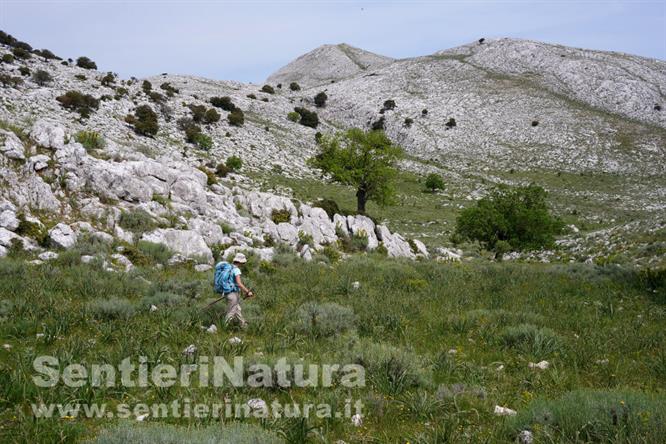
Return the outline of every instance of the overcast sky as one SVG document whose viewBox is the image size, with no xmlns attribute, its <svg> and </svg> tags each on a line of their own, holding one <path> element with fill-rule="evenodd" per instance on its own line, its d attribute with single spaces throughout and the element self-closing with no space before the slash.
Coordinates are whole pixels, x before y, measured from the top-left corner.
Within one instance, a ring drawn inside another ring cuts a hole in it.
<svg viewBox="0 0 666 444">
<path fill-rule="evenodd" d="M 94 0 L 62 1 L 0 0 L 0 28 L 37 48 L 47 48 L 64 58 L 85 55 L 96 61 L 100 70 L 117 72 L 123 77 L 141 77 L 160 73 L 189 74 L 218 79 L 261 82 L 271 73 L 296 57 L 322 44 L 344 42 L 367 50 L 397 58 L 424 55 L 470 42 L 482 37 L 511 37 L 532 39 L 584 48 L 619 51 L 666 60 L 666 0 L 650 1 L 588 1 L 584 0 L 534 1 L 438 1 L 229 1 L 219 0 L 197 1 L 146 0 L 140 1 L 108 1 Z"/>
</svg>

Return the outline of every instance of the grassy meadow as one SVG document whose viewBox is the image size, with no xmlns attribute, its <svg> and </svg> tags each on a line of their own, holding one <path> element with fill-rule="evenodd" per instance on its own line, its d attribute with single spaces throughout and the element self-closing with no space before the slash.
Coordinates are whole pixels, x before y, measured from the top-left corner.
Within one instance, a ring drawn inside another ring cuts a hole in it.
<svg viewBox="0 0 666 444">
<path fill-rule="evenodd" d="M 0 342 L 9 346 L 0 349 L 0 442 L 199 442 L 376 443 L 515 442 L 521 431 L 531 430 L 535 442 L 554 443 L 577 442 L 654 443 L 666 441 L 666 296 L 658 278 L 614 266 L 492 263 L 477 261 L 454 264 L 392 260 L 374 254 L 358 255 L 334 264 L 322 256 L 308 264 L 283 250 L 270 265 L 251 258 L 245 277 L 258 296 L 242 304 L 250 328 L 243 330 L 223 326 L 224 305 L 202 310 L 213 297 L 212 272 L 196 273 L 188 264 L 157 269 L 151 262 L 127 274 L 104 271 L 99 261 L 81 265 L 78 253 L 63 253 L 58 259 L 39 266 L 28 265 L 22 256 L 0 260 Z M 268 364 L 283 356 L 296 363 L 359 363 L 366 369 L 366 387 L 349 389 L 337 384 L 329 388 L 141 387 L 38 387 L 32 382 L 34 357 L 41 355 L 57 356 L 62 367 L 68 363 L 108 363 L 117 366 L 125 357 L 147 356 L 149 368 L 160 362 L 178 365 L 192 361 L 181 352 L 190 344 L 196 345 L 199 356 L 239 356 Z M 270 401 L 328 403 L 341 407 L 347 398 L 363 400 L 363 424 L 357 427 L 347 418 L 221 420 L 216 418 L 120 419 L 74 417 L 51 419 L 34 419 L 30 403 L 154 403 L 186 398 L 193 403 L 213 403 L 226 399 L 242 403 L 254 397 Z M 493 414 L 496 405 L 517 410 L 517 416 L 503 417 Z M 545 370 L 529 367 L 545 359 L 551 365 Z M 203 330 L 214 322 L 219 330 L 214 335 Z M 242 339 L 240 345 L 227 342 L 234 335 Z"/>
</svg>

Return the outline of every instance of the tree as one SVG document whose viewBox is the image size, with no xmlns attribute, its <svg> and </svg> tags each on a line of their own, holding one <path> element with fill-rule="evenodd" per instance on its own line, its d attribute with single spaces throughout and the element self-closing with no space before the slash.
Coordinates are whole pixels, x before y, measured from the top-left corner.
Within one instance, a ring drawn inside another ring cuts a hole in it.
<svg viewBox="0 0 666 444">
<path fill-rule="evenodd" d="M 86 69 L 97 69 L 97 67 L 96 63 L 89 58 L 84 56 L 77 58 L 76 63 L 77 66 Z"/>
<path fill-rule="evenodd" d="M 32 80 L 37 84 L 40 86 L 43 86 L 53 81 L 53 78 L 47 71 L 43 70 L 37 70 L 32 76 Z"/>
<path fill-rule="evenodd" d="M 299 84 L 296 82 L 291 82 L 289 86 L 290 90 L 293 91 L 299 91 L 301 89 Z"/>
<path fill-rule="evenodd" d="M 464 209 L 457 219 L 456 233 L 464 239 L 478 240 L 487 250 L 506 251 L 507 247 L 514 250 L 535 249 L 551 247 L 554 243 L 554 236 L 560 232 L 563 226 L 562 222 L 551 214 L 546 202 L 547 193 L 543 188 L 534 185 L 512 189 L 504 186 L 495 189 L 490 195 L 479 200 L 475 206 Z"/>
<path fill-rule="evenodd" d="M 154 136 L 159 131 L 158 116 L 149 105 L 141 105 L 136 108 L 134 115 L 127 116 L 126 121 L 134 126 L 134 130 L 138 134 L 146 136 Z"/>
<path fill-rule="evenodd" d="M 314 157 L 310 159 L 310 164 L 330 174 L 335 181 L 356 187 L 357 211 L 361 214 L 365 214 L 367 201 L 371 200 L 382 206 L 393 204 L 395 193 L 395 177 L 397 173 L 396 163 L 402 157 L 403 151 L 399 146 L 394 145 L 382 131 L 374 131 L 366 132 L 357 128 L 353 128 L 344 133 L 332 137 L 328 136 L 323 136 L 320 143 L 320 152 Z"/>
<path fill-rule="evenodd" d="M 322 91 L 323 92 L 318 93 L 314 98 L 314 102 L 317 107 L 320 108 L 325 107 L 328 97 L 326 93 Z"/>
<path fill-rule="evenodd" d="M 242 126 L 244 123 L 244 115 L 243 111 L 239 108 L 235 108 L 233 111 L 228 114 L 227 118 L 230 125 L 235 126 Z"/>
<path fill-rule="evenodd" d="M 300 115 L 299 123 L 302 125 L 313 128 L 317 128 L 319 121 L 318 116 L 316 112 L 310 111 L 305 108 L 301 107 L 294 107 L 294 111 Z"/>
<path fill-rule="evenodd" d="M 261 89 L 262 92 L 270 94 L 274 94 L 275 92 L 274 88 L 271 86 L 267 84 L 265 85 L 263 85 L 263 87 Z"/>
<path fill-rule="evenodd" d="M 445 185 L 443 180 L 441 176 L 435 173 L 431 173 L 426 177 L 425 186 L 434 193 L 437 189 L 441 190 L 444 189 Z"/>
</svg>

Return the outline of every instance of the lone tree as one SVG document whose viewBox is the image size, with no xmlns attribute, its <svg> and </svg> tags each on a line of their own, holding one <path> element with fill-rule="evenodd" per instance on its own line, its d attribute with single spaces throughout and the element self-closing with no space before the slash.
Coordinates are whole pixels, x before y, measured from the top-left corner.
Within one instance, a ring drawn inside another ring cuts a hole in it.
<svg viewBox="0 0 666 444">
<path fill-rule="evenodd" d="M 427 189 L 434 193 L 437 189 L 441 190 L 444 189 L 445 185 L 443 180 L 441 176 L 435 173 L 430 173 L 426 178 L 425 185 Z"/>
<path fill-rule="evenodd" d="M 382 207 L 393 203 L 395 195 L 395 177 L 397 173 L 396 164 L 403 154 L 402 148 L 393 144 L 383 131 L 373 131 L 365 132 L 359 128 L 354 128 L 334 136 L 323 136 L 319 144 L 320 152 L 309 161 L 311 165 L 330 174 L 335 181 L 356 187 L 357 207 L 358 213 L 365 214 L 367 201 L 372 200 Z"/>
<path fill-rule="evenodd" d="M 490 195 L 479 200 L 475 206 L 464 209 L 458 217 L 456 231 L 457 235 L 464 239 L 477 240 L 488 250 L 494 250 L 498 253 L 510 250 L 518 250 L 535 249 L 553 247 L 555 236 L 561 232 L 563 225 L 561 220 L 551 214 L 546 201 L 547 193 L 543 188 L 535 185 L 530 185 L 525 187 L 511 188 L 504 186 L 495 189 Z"/>
</svg>

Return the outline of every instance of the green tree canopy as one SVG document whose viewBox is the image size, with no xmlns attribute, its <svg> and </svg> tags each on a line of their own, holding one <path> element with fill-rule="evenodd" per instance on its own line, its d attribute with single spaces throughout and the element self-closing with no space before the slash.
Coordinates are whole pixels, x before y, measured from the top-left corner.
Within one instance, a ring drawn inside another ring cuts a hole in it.
<svg viewBox="0 0 666 444">
<path fill-rule="evenodd" d="M 369 199 L 381 206 L 389 205 L 393 203 L 395 196 L 395 190 L 396 162 L 402 157 L 403 151 L 399 146 L 393 144 L 383 131 L 372 131 L 366 132 L 357 128 L 332 136 L 323 136 L 320 142 L 320 152 L 314 157 L 310 159 L 310 164 L 330 174 L 335 181 L 356 187 L 357 211 L 363 215 L 366 210 L 366 204 Z"/>
<path fill-rule="evenodd" d="M 456 233 L 463 238 L 479 241 L 487 249 L 507 248 L 507 244 L 513 250 L 535 249 L 553 246 L 554 238 L 562 229 L 562 222 L 551 214 L 546 202 L 547 192 L 542 188 L 535 185 L 530 185 L 525 187 L 511 188 L 504 186 L 498 188 L 477 202 L 475 206 L 464 209 L 457 220 Z"/>
<path fill-rule="evenodd" d="M 426 188 L 430 190 L 434 193 L 438 189 L 444 189 L 445 185 L 443 180 L 441 176 L 435 173 L 430 173 L 426 178 L 425 184 Z"/>
</svg>

